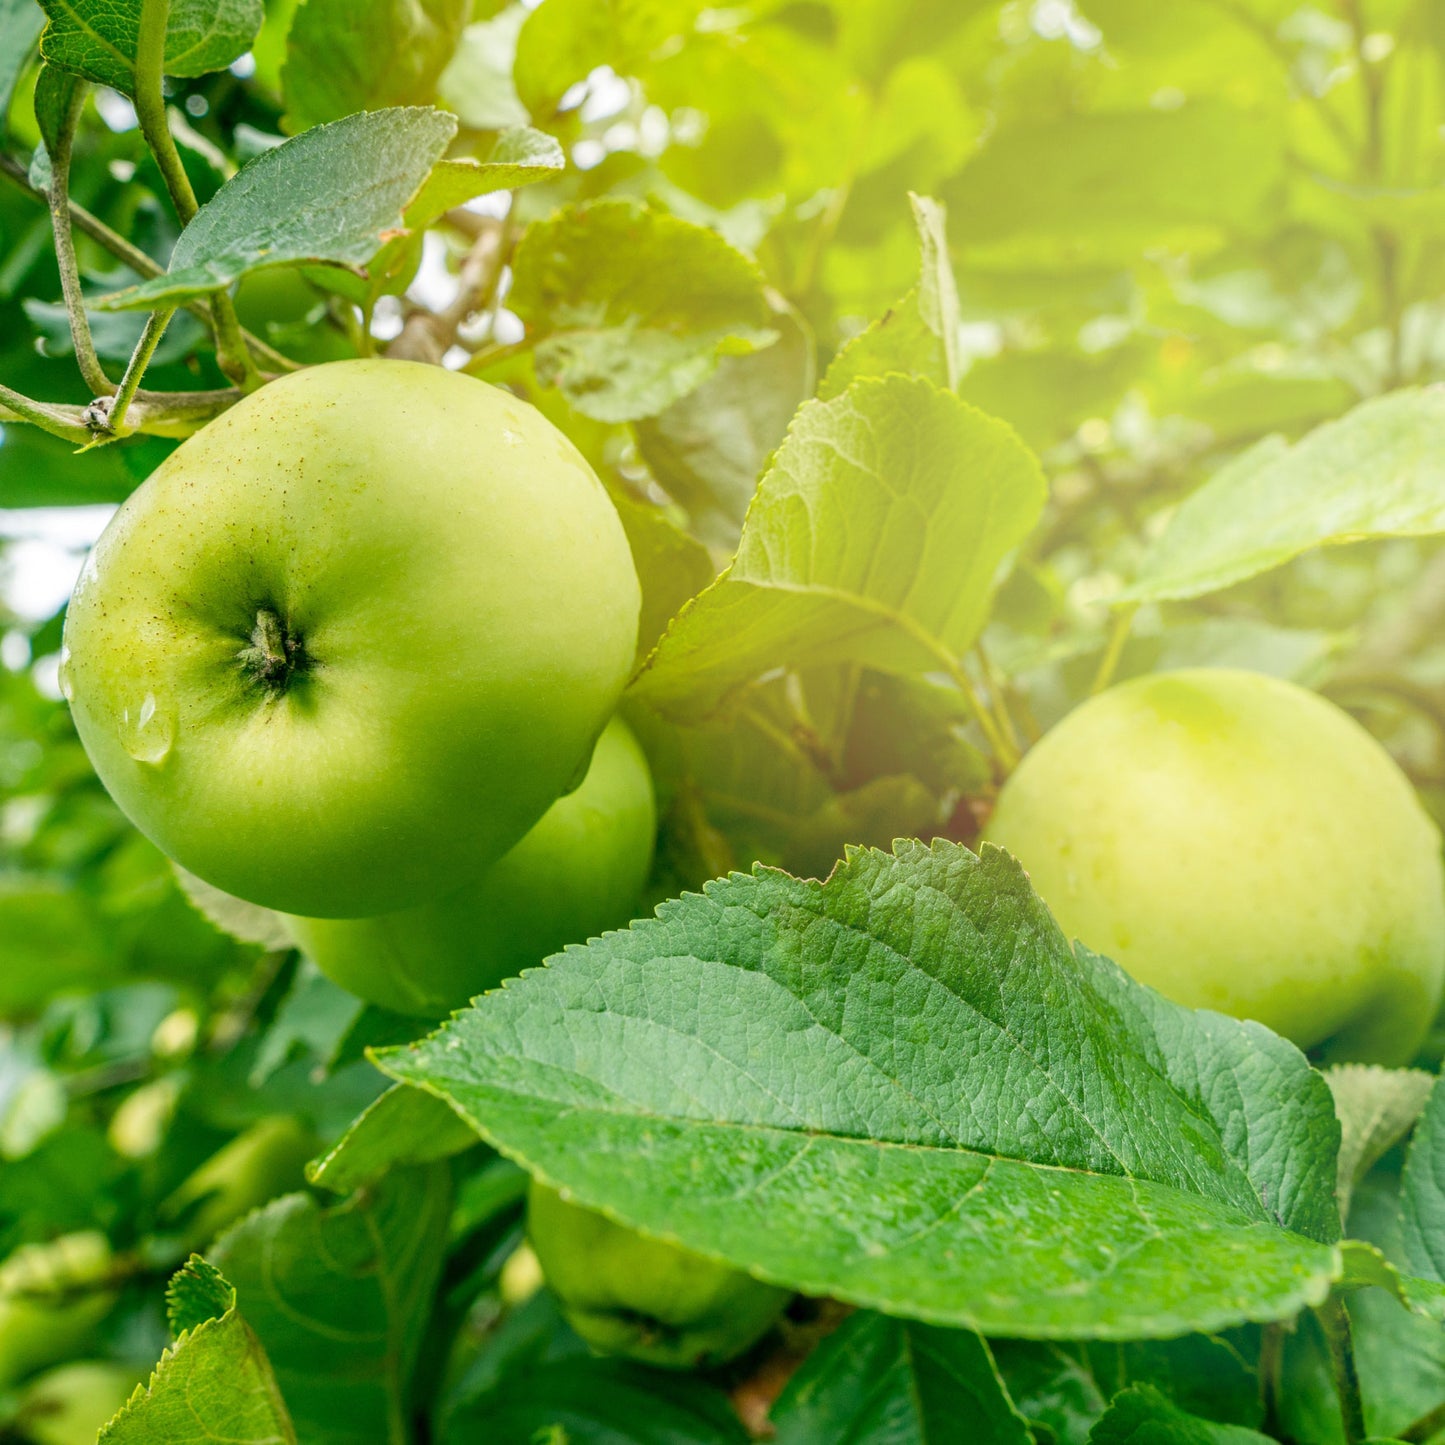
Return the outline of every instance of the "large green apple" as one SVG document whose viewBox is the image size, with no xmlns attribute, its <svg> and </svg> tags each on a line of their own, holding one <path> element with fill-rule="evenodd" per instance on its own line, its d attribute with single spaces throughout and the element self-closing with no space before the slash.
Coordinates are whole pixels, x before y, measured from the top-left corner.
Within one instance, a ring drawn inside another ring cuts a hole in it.
<svg viewBox="0 0 1445 1445">
<path fill-rule="evenodd" d="M 1152 675 L 1123 684 L 1085 703 L 1042 739 L 1004 786 L 985 837 L 1016 855 L 1065 931 L 1178 1002 L 1254 1019 L 1326 1058 L 1401 1063 L 1411 1059 L 1435 1014 L 1445 973 L 1445 896 L 1439 835 L 1396 763 L 1366 731 L 1331 702 L 1291 684 L 1246 671 L 1202 669 Z"/>
<path fill-rule="evenodd" d="M 747 1274 L 664 1241 L 650 1238 L 562 1198 L 557 1192 L 533 1180 L 528 1197 L 528 1234 L 546 1279 L 574 1329 L 596 1352 L 623 1355 L 665 1368 L 706 1368 L 726 1362 L 754 1344 L 777 1319 L 791 1294 Z"/>
<path fill-rule="evenodd" d="M 635 648 L 640 593 L 627 542 L 610 499 L 580 453 L 534 409 L 486 383 L 423 364 L 353 359 L 306 369 L 265 386 L 182 445 L 122 507 L 89 557 L 67 614 L 62 684 L 96 771 L 130 818 L 178 863 L 218 888 L 271 908 L 313 916 L 361 916 L 409 906 L 455 887 L 509 850 L 581 770 L 626 681 Z"/>
<path fill-rule="evenodd" d="M 332 980 L 367 1001 L 398 1012 L 437 1018 L 568 944 L 622 925 L 631 917 L 649 871 L 657 828 L 652 779 L 643 752 L 625 723 L 615 718 L 600 738 L 582 785 L 558 800 L 520 842 L 476 880 L 451 893 L 408 910 L 362 919 L 290 919 L 296 941 Z"/>
</svg>

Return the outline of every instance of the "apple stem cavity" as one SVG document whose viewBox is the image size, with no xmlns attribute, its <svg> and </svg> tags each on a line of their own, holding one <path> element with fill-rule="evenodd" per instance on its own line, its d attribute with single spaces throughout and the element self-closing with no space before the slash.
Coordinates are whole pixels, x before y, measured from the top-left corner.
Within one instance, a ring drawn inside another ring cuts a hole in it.
<svg viewBox="0 0 1445 1445">
<path fill-rule="evenodd" d="M 291 633 L 276 611 L 267 606 L 257 610 L 255 625 L 250 636 L 250 643 L 239 652 L 238 659 L 244 672 L 271 696 L 278 697 L 285 694 L 294 676 L 309 669 L 310 661 L 301 638 Z"/>
</svg>

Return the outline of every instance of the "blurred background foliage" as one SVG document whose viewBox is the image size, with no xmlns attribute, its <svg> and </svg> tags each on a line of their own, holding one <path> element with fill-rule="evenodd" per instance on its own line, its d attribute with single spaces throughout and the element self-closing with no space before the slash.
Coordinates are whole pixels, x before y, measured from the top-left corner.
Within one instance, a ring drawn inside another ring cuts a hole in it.
<svg viewBox="0 0 1445 1445">
<path fill-rule="evenodd" d="M 248 276 L 236 299 L 244 324 L 301 362 L 383 349 L 419 312 L 445 310 L 480 230 L 495 227 L 511 248 L 528 227 L 574 201 L 623 197 L 716 229 L 762 269 L 774 344 L 724 360 L 699 387 L 625 422 L 582 412 L 539 371 L 536 297 L 506 290 L 451 335 L 445 361 L 515 387 L 545 409 L 592 459 L 615 496 L 651 586 L 643 643 L 728 560 L 760 469 L 842 346 L 905 299 L 920 272 L 910 191 L 945 201 L 961 311 L 961 396 L 1014 426 L 1044 462 L 1051 493 L 1044 519 L 1003 575 L 976 669 L 995 670 L 1025 732 L 1037 736 L 1088 691 L 1110 633 L 1109 606 L 1181 499 L 1245 447 L 1274 432 L 1293 439 L 1366 398 L 1445 376 L 1445 0 L 746 0 L 719 6 L 688 0 L 433 0 L 419 9 L 351 0 L 356 52 L 337 51 L 339 0 L 271 0 L 253 53 L 222 73 L 170 84 L 180 150 L 202 201 L 245 160 L 296 130 L 364 108 L 431 101 L 457 112 L 463 127 L 452 154 L 486 156 L 499 130 L 527 123 L 558 138 L 571 164 L 560 178 L 450 212 L 428 231 L 393 243 L 369 281 L 319 268 Z M 174 443 L 141 436 L 79 457 L 58 439 L 8 424 L 0 446 L 0 1029 L 0 1253 L 64 1233 L 102 1232 L 106 1309 L 76 1339 L 138 1377 L 167 1338 L 158 1285 L 182 1256 L 244 1210 L 301 1183 L 301 1165 L 381 1091 L 361 1049 L 407 1036 L 407 1025 L 356 1005 L 248 919 L 237 942 L 192 907 L 166 861 L 125 823 L 93 778 L 58 695 L 58 601 L 88 537 Z M 837 668 L 765 679 L 740 707 L 693 728 L 638 715 L 667 806 L 654 897 L 759 858 L 822 873 L 848 842 L 884 842 L 901 833 L 974 838 L 994 784 L 962 696 L 950 685 Z M 1118 674 L 1207 661 L 1249 667 L 1306 681 L 1349 707 L 1395 752 L 1435 811 L 1445 813 L 1445 553 L 1436 541 L 1390 540 L 1319 551 L 1221 593 L 1139 611 Z M 81 402 L 44 206 L 9 171 L 0 180 L 0 378 L 36 398 Z M 121 96 L 98 90 L 77 141 L 71 192 L 79 203 L 162 262 L 177 234 L 160 179 Z M 453 1233 L 452 1280 L 492 1288 L 515 1226 L 516 1187 L 482 1171 Z M 147 384 L 176 389 L 224 385 L 204 330 L 183 315 L 167 334 Z M 8 154 L 24 165 L 37 142 L 33 64 L 19 71 L 8 104 Z M 103 247 L 78 236 L 82 277 L 95 293 L 137 279 Z M 123 362 L 142 315 L 96 316 L 101 358 Z M 0 1397 L 23 1429 L 19 1376 L 0 1377 Z M 425 15 L 425 33 L 388 31 L 401 7 Z"/>
</svg>

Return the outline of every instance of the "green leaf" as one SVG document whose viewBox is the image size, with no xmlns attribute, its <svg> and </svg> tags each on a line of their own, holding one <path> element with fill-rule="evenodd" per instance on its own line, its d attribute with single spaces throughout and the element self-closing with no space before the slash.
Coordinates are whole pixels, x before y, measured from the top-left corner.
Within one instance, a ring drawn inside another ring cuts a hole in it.
<svg viewBox="0 0 1445 1445">
<path fill-rule="evenodd" d="M 1002 126 L 943 193 L 952 214 L 966 219 L 958 234 L 965 250 L 993 249 L 1013 266 L 1032 261 L 1132 258 L 1148 246 L 1182 242 L 1205 246 L 1222 232 L 1262 228 L 1284 180 L 1283 130 L 1270 112 L 1251 112 L 1209 99 L 1198 99 L 1174 110 L 1149 109 L 1074 115 Z"/>
<path fill-rule="evenodd" d="M 958 355 L 959 301 L 948 252 L 945 209 L 939 202 L 910 195 L 921 258 L 919 284 L 887 312 L 843 347 L 830 365 L 818 393 L 824 401 L 841 394 L 854 380 L 897 373 L 925 377 L 944 389 L 956 389 L 961 365 Z"/>
<path fill-rule="evenodd" d="M 1257 1368 L 1258 1343 L 1250 1332 L 1228 1337 L 1193 1335 L 1173 1340 L 1122 1343 L 994 1341 L 990 1347 L 1017 1408 L 1030 1419 L 1049 1427 L 1061 1445 L 1084 1445 L 1093 1424 L 1113 1397 L 1133 1384 L 1152 1384 L 1182 1409 L 1234 1424 L 1258 1426 L 1263 1415 Z"/>
<path fill-rule="evenodd" d="M 797 407 L 814 392 L 814 348 L 811 334 L 791 311 L 773 314 L 780 340 L 759 352 L 722 358 L 714 375 L 658 415 L 637 423 L 637 441 L 651 472 L 672 497 L 688 512 L 693 530 L 707 542 L 733 551 L 762 469 L 783 438 Z"/>
<path fill-rule="evenodd" d="M 1152 1386 L 1141 1385 L 1130 1388 L 1116 1397 L 1089 1436 L 1090 1445 L 1269 1445 L 1269 1437 L 1236 1425 L 1220 1424 L 1182 1411 Z"/>
<path fill-rule="evenodd" d="M 408 226 L 424 228 L 452 208 L 481 195 L 553 179 L 566 169 L 566 159 L 559 142 L 544 133 L 522 126 L 500 134 L 485 162 L 468 158 L 440 160 L 405 213 Z"/>
<path fill-rule="evenodd" d="M 114 949 L 105 936 L 92 903 L 59 880 L 0 872 L 0 955 L 6 962 L 0 973 L 0 1016 L 11 1017 L 36 1011 L 51 994 L 62 989 L 101 986 L 120 972 Z"/>
<path fill-rule="evenodd" d="M 460 39 L 469 9 L 469 0 L 307 0 L 297 12 L 288 37 L 282 81 L 287 127 L 296 132 L 361 111 L 401 105 L 422 105 L 434 100 L 438 81 Z"/>
<path fill-rule="evenodd" d="M 847 1320 L 815 1350 L 791 1380 L 771 1414 L 777 1445 L 845 1445 L 886 1439 L 890 1445 L 923 1445 L 948 1438 L 958 1422 L 967 1420 L 970 1445 L 1033 1445 L 1027 1424 L 1014 1408 L 985 1340 L 970 1331 L 943 1329 L 861 1311 Z"/>
<path fill-rule="evenodd" d="M 170 1280 L 166 1292 L 168 1322 L 173 1336 L 178 1337 L 212 1319 L 219 1319 L 236 1306 L 235 1291 L 219 1270 L 199 1255 L 193 1254 L 185 1265 Z"/>
<path fill-rule="evenodd" d="M 714 712 L 729 695 L 769 669 L 847 661 L 894 673 L 933 673 L 951 668 L 982 627 L 998 564 L 1035 524 L 1045 495 L 1038 464 L 1006 425 L 984 416 L 925 380 L 895 376 L 856 383 L 834 401 L 809 403 L 799 411 L 751 506 L 736 556 L 728 569 L 677 617 L 634 684 L 634 695 L 675 719 L 693 719 Z"/>
<path fill-rule="evenodd" d="M 545 0 L 525 21 L 517 41 L 515 77 L 521 101 L 535 117 L 551 117 L 563 93 L 604 63 L 624 75 L 634 73 L 642 62 L 671 39 L 690 31 L 697 14 L 705 8 L 705 0 Z"/>
<path fill-rule="evenodd" d="M 501 130 L 525 127 L 531 116 L 518 98 L 512 77 L 519 31 L 529 13 L 521 4 L 512 4 L 491 20 L 480 20 L 466 27 L 453 57 L 437 83 L 441 103 L 456 113 L 463 126 L 476 130 Z"/>
<path fill-rule="evenodd" d="M 1425 1106 L 1433 1084 L 1433 1076 L 1418 1069 L 1395 1069 L 1359 1064 L 1342 1064 L 1325 1071 L 1324 1077 L 1331 1088 L 1342 1134 L 1338 1163 L 1337 1193 L 1341 1218 L 1347 1220 L 1353 1191 L 1378 1160 L 1412 1129 Z"/>
<path fill-rule="evenodd" d="M 16 82 L 29 60 L 32 48 L 47 18 L 34 0 L 0 0 L 0 135 L 4 130 L 4 120 Z"/>
<path fill-rule="evenodd" d="M 190 904 L 215 927 L 238 941 L 256 944 L 270 951 L 288 950 L 295 945 L 284 917 L 270 909 L 235 897 L 217 888 L 172 862 L 171 867 L 181 890 Z"/>
<path fill-rule="evenodd" d="M 297 1436 L 264 1348 L 234 1306 L 234 1293 L 224 1276 L 195 1257 L 173 1280 L 169 1292 L 172 1322 L 183 1326 L 175 1344 L 165 1351 L 147 1387 L 139 1387 L 121 1412 L 100 1431 L 98 1445 L 212 1445 L 219 1440 L 241 1445 L 297 1445 Z"/>
<path fill-rule="evenodd" d="M 39 0 L 49 22 L 41 38 L 41 53 L 46 61 L 57 68 L 134 96 L 135 66 L 143 0 Z M 165 74 L 193 78 L 227 67 L 250 48 L 265 15 L 262 0 L 172 0 L 168 15 L 163 65 Z"/>
<path fill-rule="evenodd" d="M 261 266 L 310 262 L 359 265 L 370 259 L 387 233 L 400 229 L 406 204 L 414 197 L 455 131 L 455 119 L 428 108 L 394 108 L 354 116 L 312 129 L 256 157 L 222 187 L 185 228 L 175 246 L 167 275 L 108 295 L 96 304 L 102 309 L 124 309 L 181 303 L 228 287 L 244 273 Z"/>
<path fill-rule="evenodd" d="M 442 1445 L 472 1445 L 481 1439 L 501 1445 L 672 1445 L 746 1445 L 749 1438 L 720 1387 L 690 1374 L 672 1375 L 613 1360 L 598 1360 L 581 1353 L 563 1360 L 521 1364 L 496 1377 L 488 1390 L 478 1392 L 450 1417 L 441 1438 Z"/>
<path fill-rule="evenodd" d="M 946 384 L 951 390 L 957 386 L 960 364 L 958 354 L 959 300 L 949 257 L 946 229 L 946 209 L 940 202 L 912 194 L 910 200 L 920 241 L 921 255 L 921 276 L 918 294 L 919 311 L 929 330 L 939 337 L 945 358 Z"/>
<path fill-rule="evenodd" d="M 1340 419 L 1321 426 L 1292 447 L 1279 437 L 1266 438 L 1227 464 L 1181 506 L 1165 532 L 1147 553 L 1138 578 L 1115 599 L 1136 601 L 1194 597 L 1213 592 L 1281 565 L 1313 547 L 1394 536 L 1430 536 L 1445 530 L 1445 391 L 1428 388 L 1403 390 L 1366 401 Z"/>
<path fill-rule="evenodd" d="M 337 1193 L 350 1193 L 397 1166 L 437 1162 L 477 1145 L 477 1135 L 446 1102 L 420 1090 L 397 1085 L 376 1099 L 324 1156 L 308 1167 L 309 1182 Z"/>
<path fill-rule="evenodd" d="M 642 604 L 638 640 L 639 657 L 646 656 L 681 607 L 713 581 L 717 570 L 705 546 L 676 523 L 665 509 L 616 490 L 611 495 L 629 542 L 642 591 Z"/>
<path fill-rule="evenodd" d="M 607 200 L 571 207 L 528 229 L 514 259 L 515 283 L 507 301 L 536 337 L 536 370 L 543 384 L 557 385 L 576 410 L 601 421 L 623 422 L 657 414 L 710 377 L 723 355 L 746 353 L 772 342 L 761 274 L 755 264 L 709 229 L 626 200 Z"/>
<path fill-rule="evenodd" d="M 239 1305 L 270 1356 L 300 1436 L 309 1445 L 374 1445 L 379 1438 L 403 1439 L 409 1384 L 440 1268 L 450 1204 L 449 1175 L 443 1165 L 389 1173 L 378 1185 L 328 1209 L 301 1193 L 280 1198 L 234 1227 L 211 1250 L 211 1259 L 234 1284 Z"/>
<path fill-rule="evenodd" d="M 856 379 L 879 378 L 896 373 L 925 378 L 944 389 L 948 384 L 948 364 L 943 342 L 924 318 L 919 290 L 915 288 L 844 346 L 831 363 L 818 390 L 819 399 L 829 400 L 842 394 Z"/>
<path fill-rule="evenodd" d="M 1298 1198 L 1312 1185 L 1328 1205 L 1338 1138 L 1325 1085 L 1287 1045 L 1258 1066 L 1247 1055 L 1265 1030 L 1171 1007 L 1103 960 L 1074 954 L 1011 857 L 989 848 L 980 859 L 956 844 L 899 842 L 894 855 L 858 850 L 822 884 L 758 868 L 662 906 L 657 917 L 562 955 L 488 996 L 416 1047 L 379 1056 L 387 1073 L 445 1096 L 490 1142 L 588 1207 L 778 1283 L 916 1319 L 1020 1337 L 1158 1338 L 1258 1319 L 1284 1319 L 1324 1297 L 1343 1267 L 1338 1249 L 1281 1228 L 1275 1208 L 1294 1195 L 1291 1216 L 1316 1217 L 1321 1207 Z"/>
<path fill-rule="evenodd" d="M 1403 1258 L 1415 1275 L 1428 1281 L 1445 1282 L 1445 1086 L 1438 1078 L 1417 1124 L 1407 1155 L 1400 1193 L 1399 1210 Z"/>
</svg>

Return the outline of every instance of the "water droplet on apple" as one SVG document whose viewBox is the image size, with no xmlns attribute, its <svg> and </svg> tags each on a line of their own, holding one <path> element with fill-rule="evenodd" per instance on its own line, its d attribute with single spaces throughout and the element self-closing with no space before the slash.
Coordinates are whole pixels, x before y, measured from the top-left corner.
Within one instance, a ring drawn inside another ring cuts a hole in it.
<svg viewBox="0 0 1445 1445">
<path fill-rule="evenodd" d="M 135 761 L 149 765 L 160 765 L 170 753 L 174 740 L 174 721 L 168 709 L 160 707 L 153 693 L 147 693 L 139 706 L 126 708 L 121 718 L 121 740 L 126 751 Z"/>
<path fill-rule="evenodd" d="M 74 693 L 73 681 L 70 674 L 71 652 L 68 646 L 62 645 L 59 656 L 57 672 L 57 684 L 64 699 L 68 703 L 73 701 Z"/>
<path fill-rule="evenodd" d="M 517 446 L 522 443 L 522 439 L 519 434 L 509 429 L 503 429 L 501 433 L 501 437 L 504 443 L 509 446 Z"/>
</svg>

